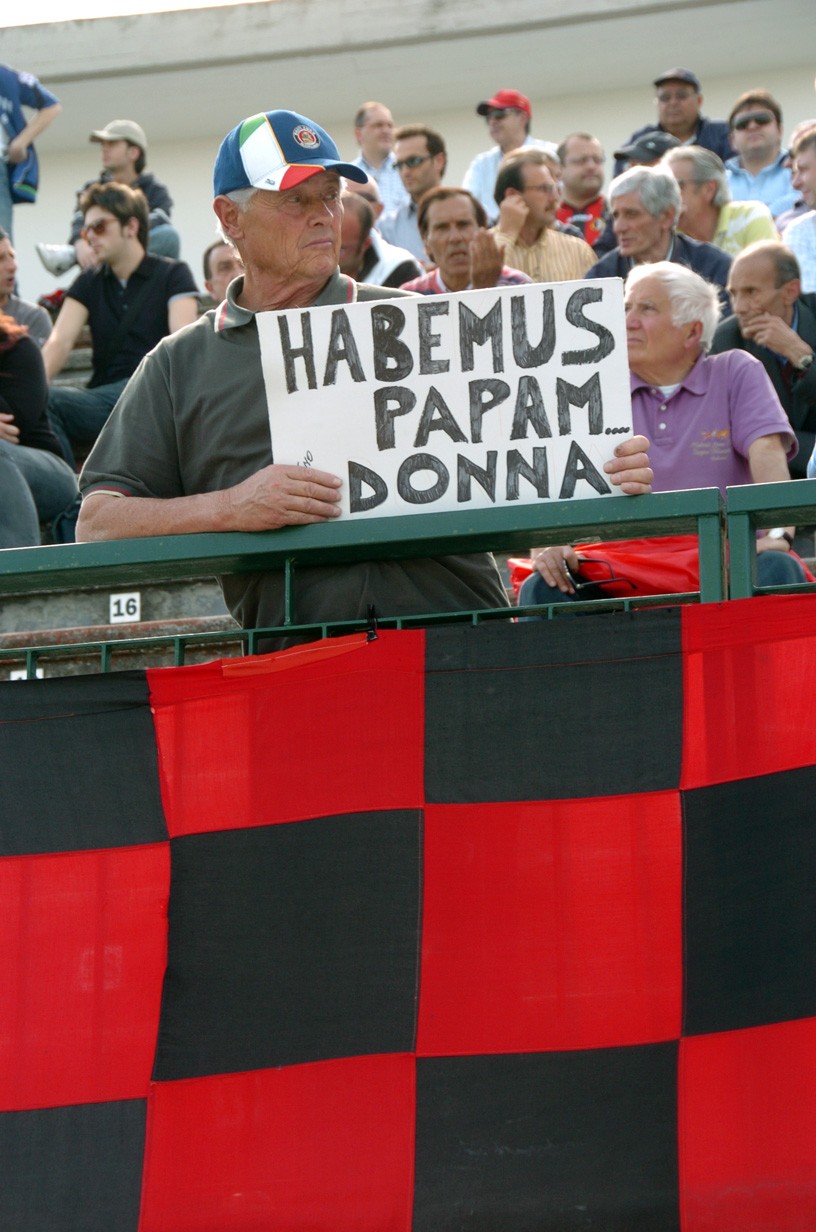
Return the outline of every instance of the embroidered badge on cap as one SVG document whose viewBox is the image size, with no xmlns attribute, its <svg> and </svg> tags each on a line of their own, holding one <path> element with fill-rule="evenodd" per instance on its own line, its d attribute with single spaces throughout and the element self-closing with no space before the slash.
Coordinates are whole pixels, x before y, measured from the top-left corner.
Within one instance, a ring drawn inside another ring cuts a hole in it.
<svg viewBox="0 0 816 1232">
<path fill-rule="evenodd" d="M 311 128 L 305 125 L 299 125 L 293 131 L 293 138 L 302 148 L 311 149 L 317 148 L 320 144 L 320 139 L 315 131 Z"/>
</svg>

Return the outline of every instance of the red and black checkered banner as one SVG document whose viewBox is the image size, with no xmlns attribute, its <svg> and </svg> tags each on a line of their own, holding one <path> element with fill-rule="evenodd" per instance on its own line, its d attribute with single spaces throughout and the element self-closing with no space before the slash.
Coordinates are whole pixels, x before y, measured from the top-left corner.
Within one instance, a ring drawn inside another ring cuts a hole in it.
<svg viewBox="0 0 816 1232">
<path fill-rule="evenodd" d="M 816 735 L 811 697 L 816 679 L 816 598 L 785 596 L 708 606 L 571 616 L 546 623 L 451 626 L 331 640 L 280 654 L 195 667 L 0 685 L 0 1228 L 19 1232 L 619 1232 L 813 1232 L 816 1222 Z"/>
</svg>

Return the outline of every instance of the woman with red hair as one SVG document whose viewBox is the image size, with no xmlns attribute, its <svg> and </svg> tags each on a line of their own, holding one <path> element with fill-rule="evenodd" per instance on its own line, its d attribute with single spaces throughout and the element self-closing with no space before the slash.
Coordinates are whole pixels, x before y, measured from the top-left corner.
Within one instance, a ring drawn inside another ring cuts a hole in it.
<svg viewBox="0 0 816 1232">
<path fill-rule="evenodd" d="M 0 312 L 0 547 L 26 546 L 40 544 L 40 522 L 50 522 L 74 504 L 78 491 L 76 476 L 65 460 L 58 440 L 50 426 L 47 414 L 48 387 L 40 349 L 28 336 L 28 329 Z"/>
</svg>

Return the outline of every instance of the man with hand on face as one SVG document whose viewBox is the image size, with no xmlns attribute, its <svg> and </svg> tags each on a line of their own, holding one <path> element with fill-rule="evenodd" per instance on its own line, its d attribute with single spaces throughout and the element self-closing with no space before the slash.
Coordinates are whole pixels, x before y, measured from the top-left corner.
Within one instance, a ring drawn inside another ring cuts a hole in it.
<svg viewBox="0 0 816 1232">
<path fill-rule="evenodd" d="M 593 251 L 583 239 L 558 231 L 555 227 L 559 196 L 559 186 L 548 164 L 550 156 L 544 151 L 526 147 L 515 151 L 502 161 L 496 181 L 495 194 L 500 206 L 499 221 L 493 232 L 497 242 L 504 248 L 504 258 L 511 267 L 520 270 L 537 282 L 555 282 L 582 279 L 595 260 Z"/>
<path fill-rule="evenodd" d="M 690 270 L 668 261 L 635 268 L 627 278 L 625 292 L 627 340 L 632 396 L 633 429 L 650 439 L 654 492 L 718 486 L 723 493 L 731 485 L 785 481 L 789 478 L 787 461 L 798 448 L 791 426 L 761 365 L 739 350 L 712 357 L 707 355 L 720 311 L 715 288 Z M 572 601 L 579 597 L 573 579 L 581 577 L 580 549 L 567 545 L 539 549 L 532 554 L 535 570 L 520 589 L 519 604 L 544 604 Z M 795 528 L 787 526 L 757 539 L 759 585 L 785 585 L 805 580 L 799 561 L 789 555 Z M 602 586 L 595 597 L 604 597 Z"/>
<path fill-rule="evenodd" d="M 735 258 L 730 272 L 728 288 L 734 308 L 734 316 L 720 324 L 715 332 L 711 350 L 713 354 L 737 349 L 747 352 L 762 364 L 795 431 L 799 446 L 798 452 L 789 464 L 792 478 L 803 478 L 808 461 L 816 445 L 816 366 L 813 361 L 816 348 L 816 294 L 802 294 L 797 259 L 783 242 L 760 242 L 747 248 Z"/>
<path fill-rule="evenodd" d="M 430 273 L 403 284 L 403 289 L 425 295 L 441 294 L 469 289 L 483 289 L 500 286 L 529 284 L 532 280 L 526 275 L 503 264 L 501 246 L 487 229 L 487 221 L 484 209 L 476 198 L 464 189 L 440 186 L 427 192 L 419 202 L 418 225 L 429 257 L 436 267 Z"/>
<path fill-rule="evenodd" d="M 275 460 L 255 313 L 388 298 L 404 293 L 357 284 L 338 270 L 342 210 L 340 176 L 362 183 L 364 171 L 340 161 L 335 143 L 319 125 L 295 112 L 275 111 L 248 118 L 225 136 L 214 169 L 214 208 L 222 229 L 241 255 L 246 274 L 230 285 L 226 303 L 154 350 L 130 383 L 87 462 L 80 481 L 84 497 L 77 538 L 91 540 L 199 532 L 268 530 L 331 520 L 339 514 L 341 478 L 325 472 Z M 295 578 L 295 609 L 299 622 L 318 623 L 369 619 L 372 606 L 381 617 L 506 606 L 506 596 L 492 556 L 476 554 L 435 559 L 327 566 L 301 570 Z M 281 574 L 242 574 L 222 580 L 230 610 L 243 628 L 273 627 L 284 623 L 284 588 Z M 621 444 L 606 471 L 625 491 L 647 491 L 650 474 L 642 440 Z"/>
<path fill-rule="evenodd" d="M 395 212 L 383 214 L 379 222 L 379 231 L 389 243 L 408 250 L 423 266 L 426 261 L 425 249 L 417 223 L 418 202 L 425 192 L 441 184 L 447 164 L 447 155 L 444 140 L 439 133 L 423 125 L 409 125 L 398 129 L 395 135 L 395 164 L 410 199 Z"/>
</svg>

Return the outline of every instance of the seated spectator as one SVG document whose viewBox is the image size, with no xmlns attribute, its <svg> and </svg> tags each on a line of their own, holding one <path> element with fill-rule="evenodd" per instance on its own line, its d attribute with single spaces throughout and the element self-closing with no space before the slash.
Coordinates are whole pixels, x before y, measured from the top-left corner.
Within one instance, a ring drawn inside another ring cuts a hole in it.
<svg viewBox="0 0 816 1232">
<path fill-rule="evenodd" d="M 464 176 L 463 187 L 472 193 L 482 204 L 490 223 L 497 221 L 499 204 L 495 196 L 495 184 L 501 162 L 510 152 L 523 146 L 538 148 L 556 154 L 556 143 L 530 137 L 532 110 L 529 98 L 515 90 L 502 88 L 491 98 L 479 103 L 476 109 L 477 114 L 485 118 L 490 136 L 495 143 L 491 149 L 479 154 L 473 159 Z"/>
<path fill-rule="evenodd" d="M 8 315 L 0 314 L 0 482 L 0 546 L 32 546 L 40 543 L 40 522 L 49 523 L 73 505 L 79 495 L 76 475 L 63 458 L 59 443 L 49 424 L 46 409 L 48 390 L 40 347 L 28 336 L 28 330 Z"/>
<path fill-rule="evenodd" d="M 634 431 L 651 440 L 650 459 L 654 473 L 653 492 L 717 486 L 724 493 L 727 486 L 788 480 L 787 460 L 797 449 L 795 436 L 762 366 L 745 353 L 733 351 L 715 356 L 707 355 L 720 311 L 715 288 L 693 272 L 666 261 L 633 270 L 626 282 L 626 317 Z M 573 546 L 552 546 L 533 552 L 535 571 L 521 586 L 520 605 L 571 601 L 579 597 L 573 579 L 581 577 L 579 556 Z M 795 527 L 757 538 L 759 585 L 782 585 L 805 580 L 799 561 L 789 555 Z"/>
<path fill-rule="evenodd" d="M 694 239 L 711 243 L 733 256 L 749 245 L 758 241 L 778 239 L 778 233 L 769 209 L 764 203 L 756 201 L 731 201 L 725 166 L 716 154 L 701 147 L 683 146 L 667 152 L 662 161 L 674 174 L 680 188 L 681 204 L 678 227 L 681 233 Z"/>
<path fill-rule="evenodd" d="M 541 149 L 523 147 L 507 156 L 501 164 L 495 186 L 495 196 L 499 204 L 499 221 L 493 232 L 497 241 L 504 249 L 504 260 L 510 267 L 521 271 L 537 282 L 554 282 L 582 279 L 594 260 L 593 250 L 584 240 L 558 231 L 555 224 L 560 192 L 558 183 L 548 165 L 548 159 L 554 157 Z"/>
<path fill-rule="evenodd" d="M 379 233 L 390 243 L 408 250 L 420 263 L 424 263 L 425 252 L 416 219 L 418 201 L 426 191 L 441 184 L 447 164 L 447 154 L 444 140 L 438 132 L 423 125 L 410 125 L 399 128 L 395 135 L 395 164 L 409 199 L 393 213 L 383 213 L 379 221 Z"/>
<path fill-rule="evenodd" d="M 51 331 L 51 320 L 47 312 L 41 307 L 20 299 L 15 293 L 17 268 L 16 255 L 9 236 L 0 228 L 0 313 L 13 318 L 18 324 L 26 326 L 30 336 L 41 348 Z"/>
<path fill-rule="evenodd" d="M 759 200 L 766 204 L 775 218 L 792 207 L 798 197 L 792 183 L 789 155 L 782 148 L 782 114 L 780 105 L 768 91 L 757 89 L 741 95 L 732 108 L 729 123 L 735 156 L 725 160 L 732 200 Z"/>
<path fill-rule="evenodd" d="M 341 243 L 339 265 L 342 272 L 358 282 L 395 288 L 401 286 L 404 282 L 421 274 L 423 268 L 408 250 L 390 244 L 380 236 L 375 227 L 375 206 L 360 193 L 345 190 L 342 199 L 344 209 L 341 227 Z M 373 179 L 369 183 L 377 190 Z"/>
<path fill-rule="evenodd" d="M 712 244 L 685 237 L 675 231 L 681 203 L 680 189 L 675 178 L 666 167 L 632 167 L 612 181 L 609 192 L 614 231 L 619 245 L 587 271 L 587 278 L 620 277 L 624 279 L 635 265 L 666 261 L 686 266 L 721 288 L 721 302 L 727 315 L 731 310 L 725 288 L 731 263 L 731 257 Z"/>
<path fill-rule="evenodd" d="M 503 264 L 501 246 L 487 229 L 487 217 L 481 204 L 475 196 L 463 189 L 452 187 L 439 187 L 428 191 L 419 202 L 418 223 L 429 258 L 437 267 L 427 274 L 404 284 L 403 289 L 424 295 L 441 294 L 475 288 L 528 284 L 532 280 L 521 272 Z"/>
<path fill-rule="evenodd" d="M 145 170 L 147 150 L 147 140 L 142 127 L 132 120 L 114 120 L 103 129 L 91 132 L 89 140 L 100 144 L 103 169 L 98 179 L 87 181 L 77 193 L 77 206 L 71 220 L 70 236 L 67 244 L 37 244 L 36 249 L 45 268 L 55 276 L 60 276 L 77 264 L 84 270 L 93 269 L 98 259 L 93 248 L 82 235 L 83 224 L 82 197 L 94 183 L 116 182 L 141 191 L 145 196 L 149 213 L 149 236 L 146 248 L 152 254 L 177 259 L 180 251 L 180 237 L 170 220 L 173 203 L 166 186 Z"/>
<path fill-rule="evenodd" d="M 802 289 L 806 292 L 816 292 L 816 126 L 798 135 L 791 151 L 794 163 L 793 187 L 800 193 L 805 204 L 809 206 L 809 212 L 792 222 L 786 227 L 783 238 L 785 243 L 798 259 L 801 272 Z"/>
<path fill-rule="evenodd" d="M 678 147 L 681 143 L 671 135 L 657 130 L 648 130 L 630 144 L 624 146 L 614 152 L 616 163 L 616 175 L 633 166 L 653 166 L 658 164 L 669 150 Z"/>
<path fill-rule="evenodd" d="M 204 283 L 210 302 L 207 307 L 216 306 L 226 300 L 226 290 L 230 282 L 244 272 L 243 265 L 235 248 L 227 241 L 219 239 L 209 245 L 203 255 L 203 263 Z"/>
<path fill-rule="evenodd" d="M 408 201 L 408 195 L 395 166 L 394 145 L 395 126 L 390 110 L 381 103 L 369 100 L 359 108 L 356 114 L 354 124 L 355 137 L 360 148 L 360 154 L 351 164 L 361 169 L 377 184 L 381 200 L 386 211 L 393 212 Z"/>
<path fill-rule="evenodd" d="M 712 354 L 738 349 L 745 351 L 762 364 L 796 434 L 799 448 L 790 465 L 791 478 L 804 478 L 806 464 L 816 444 L 816 366 L 813 361 L 816 348 L 816 294 L 802 294 L 798 261 L 783 242 L 759 242 L 736 256 L 730 271 L 728 287 L 734 311 L 733 317 L 721 323 L 715 332 L 711 348 Z"/>
<path fill-rule="evenodd" d="M 84 219 L 83 237 L 94 251 L 94 268 L 82 272 L 69 288 L 52 333 L 42 351 L 49 380 L 59 373 L 85 325 L 89 323 L 93 341 L 93 372 L 88 388 L 52 387 L 48 402 L 49 415 L 67 458 L 74 460 L 70 442 L 93 443 L 126 383 L 145 354 L 162 338 L 197 319 L 197 288 L 186 264 L 147 254 L 147 205 L 142 192 L 117 183 L 98 183 L 86 191 L 80 200 Z"/>
<path fill-rule="evenodd" d="M 791 208 L 776 217 L 776 225 L 780 236 L 784 236 L 785 229 L 791 222 L 809 212 L 811 207 L 807 205 L 801 193 L 794 182 L 792 177 L 793 186 L 798 195 L 796 200 Z M 816 117 L 800 122 L 792 131 L 790 139 L 790 145 L 791 151 L 797 144 L 799 139 L 808 129 L 816 129 Z"/>
<path fill-rule="evenodd" d="M 656 101 L 658 121 L 635 131 L 625 144 L 630 147 L 646 134 L 656 129 L 673 137 L 678 144 L 694 144 L 711 150 L 724 160 L 732 155 L 729 126 L 725 121 L 710 120 L 703 116 L 701 110 L 703 99 L 700 81 L 696 74 L 686 68 L 672 68 L 662 73 L 653 83 L 657 91 Z M 616 177 L 625 169 L 625 158 L 619 150 L 615 155 L 617 161 L 614 170 Z"/>
<path fill-rule="evenodd" d="M 568 135 L 557 148 L 557 155 L 561 165 L 561 199 L 557 212 L 557 222 L 579 228 L 579 234 L 593 249 L 597 259 L 614 246 L 614 235 L 611 228 L 611 215 L 602 192 L 605 158 L 603 149 L 599 141 L 589 133 L 577 132 Z"/>
</svg>

